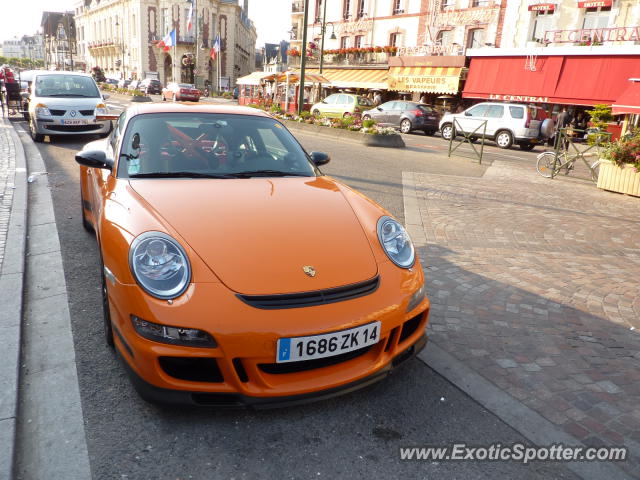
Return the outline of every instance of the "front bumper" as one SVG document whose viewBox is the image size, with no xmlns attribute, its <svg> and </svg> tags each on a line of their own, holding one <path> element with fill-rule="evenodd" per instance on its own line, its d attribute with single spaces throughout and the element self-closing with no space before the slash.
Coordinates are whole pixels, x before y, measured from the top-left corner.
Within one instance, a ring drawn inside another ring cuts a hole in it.
<svg viewBox="0 0 640 480">
<path fill-rule="evenodd" d="M 137 285 L 109 284 L 110 309 L 116 345 L 132 376 L 133 383 L 144 398 L 168 403 L 251 405 L 295 402 L 332 396 L 359 388 L 387 375 L 398 359 L 422 347 L 421 340 L 428 320 L 429 302 L 425 297 L 412 311 L 406 312 L 410 297 L 424 282 L 419 266 L 412 271 L 402 270 L 389 262 L 379 267 L 380 287 L 373 293 L 346 301 L 300 308 L 274 309 L 268 310 L 247 305 L 222 284 L 191 284 L 185 294 L 171 303 L 150 298 Z M 313 335 L 343 330 L 375 321 L 381 321 L 379 341 L 374 345 L 341 355 L 322 359 L 282 364 L 275 362 L 278 338 Z M 132 328 L 131 315 L 153 322 L 180 327 L 201 329 L 212 335 L 218 344 L 217 348 L 200 348 L 164 344 L 144 339 Z"/>
<path fill-rule="evenodd" d="M 111 121 L 97 121 L 91 118 L 82 119 L 87 124 L 73 125 L 68 125 L 63 122 L 68 119 L 49 118 L 38 118 L 34 119 L 36 133 L 46 135 L 67 135 L 90 134 L 99 134 L 108 133 L 111 128 Z"/>
</svg>

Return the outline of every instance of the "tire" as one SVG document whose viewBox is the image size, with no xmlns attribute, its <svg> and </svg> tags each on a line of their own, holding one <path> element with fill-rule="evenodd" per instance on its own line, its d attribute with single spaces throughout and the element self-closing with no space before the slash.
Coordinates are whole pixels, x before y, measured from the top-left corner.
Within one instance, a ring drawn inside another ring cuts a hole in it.
<svg viewBox="0 0 640 480">
<path fill-rule="evenodd" d="M 82 179 L 80 182 L 80 187 L 81 213 L 82 225 L 85 230 L 90 233 L 94 233 L 94 229 L 92 225 L 87 219 L 85 214 L 84 203 L 85 202 L 84 198 L 84 194 L 82 184 Z"/>
<path fill-rule="evenodd" d="M 411 122 L 410 120 L 405 118 L 400 123 L 400 132 L 406 134 L 407 134 L 411 131 L 412 127 Z"/>
<path fill-rule="evenodd" d="M 362 118 L 363 121 L 367 120 L 371 120 L 371 116 L 369 115 L 364 115 Z"/>
<path fill-rule="evenodd" d="M 450 123 L 446 123 L 442 126 L 441 131 L 442 138 L 443 138 L 448 141 L 455 137 L 456 133 L 454 128 L 452 124 Z"/>
<path fill-rule="evenodd" d="M 34 142 L 38 143 L 42 143 L 44 140 L 44 136 L 45 135 L 36 133 L 35 125 L 34 124 L 34 120 L 31 120 L 29 124 L 29 128 L 31 137 Z"/>
<path fill-rule="evenodd" d="M 312 113 L 313 116 L 316 117 L 320 117 L 320 113 L 319 110 L 315 109 Z"/>
<path fill-rule="evenodd" d="M 104 266 L 102 256 L 100 256 L 101 280 L 101 291 L 103 315 L 103 330 L 106 344 L 109 348 L 114 349 L 114 344 L 113 329 L 110 314 L 108 299 L 107 283 L 104 271 Z"/>
<path fill-rule="evenodd" d="M 512 146 L 514 141 L 513 136 L 509 131 L 505 130 L 501 130 L 496 133 L 495 141 L 498 147 L 502 149 L 508 149 Z"/>
<path fill-rule="evenodd" d="M 162 95 L 162 100 L 163 102 L 166 101 L 165 95 L 163 93 Z"/>
<path fill-rule="evenodd" d="M 349 112 L 345 112 L 342 117 L 343 118 L 347 118 L 352 116 L 353 115 Z"/>
<path fill-rule="evenodd" d="M 519 144 L 520 148 L 524 151 L 531 151 L 535 148 L 535 144 L 531 143 L 523 143 Z"/>
<path fill-rule="evenodd" d="M 555 161 L 555 152 L 543 152 L 537 156 L 536 171 L 542 176 L 546 178 L 551 178 Z"/>
</svg>

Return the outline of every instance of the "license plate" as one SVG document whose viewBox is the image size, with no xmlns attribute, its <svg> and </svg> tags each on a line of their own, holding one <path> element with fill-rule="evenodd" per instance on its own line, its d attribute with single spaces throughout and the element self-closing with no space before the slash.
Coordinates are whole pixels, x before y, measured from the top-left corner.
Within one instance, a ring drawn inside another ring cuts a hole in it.
<svg viewBox="0 0 640 480">
<path fill-rule="evenodd" d="M 62 122 L 63 125 L 87 125 L 89 121 L 82 119 L 63 119 Z"/>
<path fill-rule="evenodd" d="M 346 330 L 311 336 L 278 339 L 277 352 L 277 363 L 282 363 L 309 360 L 334 356 L 349 352 L 378 343 L 380 336 L 380 322 L 374 322 L 362 326 Z"/>
</svg>

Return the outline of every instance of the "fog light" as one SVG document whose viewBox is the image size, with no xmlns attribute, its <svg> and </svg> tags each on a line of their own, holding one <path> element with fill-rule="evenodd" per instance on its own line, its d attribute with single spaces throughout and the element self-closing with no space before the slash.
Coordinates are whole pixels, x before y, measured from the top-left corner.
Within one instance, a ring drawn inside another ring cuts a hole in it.
<svg viewBox="0 0 640 480">
<path fill-rule="evenodd" d="M 201 330 L 167 326 L 157 324 L 147 321 L 135 316 L 131 316 L 133 326 L 137 333 L 148 340 L 169 344 L 193 347 L 213 348 L 217 347 L 217 344 L 211 335 Z"/>
<path fill-rule="evenodd" d="M 407 307 L 406 312 L 409 312 L 416 308 L 424 299 L 426 296 L 426 286 L 427 285 L 423 284 L 420 289 L 415 292 L 412 296 L 409 302 Z"/>
</svg>

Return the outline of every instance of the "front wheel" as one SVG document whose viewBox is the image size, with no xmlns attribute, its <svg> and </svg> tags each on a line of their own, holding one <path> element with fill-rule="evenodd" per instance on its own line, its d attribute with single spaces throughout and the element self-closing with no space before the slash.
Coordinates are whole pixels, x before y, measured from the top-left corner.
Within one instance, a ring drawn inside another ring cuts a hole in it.
<svg viewBox="0 0 640 480">
<path fill-rule="evenodd" d="M 411 126 L 411 121 L 407 119 L 403 119 L 400 123 L 400 129 L 401 133 L 407 134 L 411 131 L 412 125 Z"/>
<path fill-rule="evenodd" d="M 320 117 L 320 111 L 316 109 L 317 110 L 313 110 L 312 115 L 315 117 Z"/>
<path fill-rule="evenodd" d="M 507 149 L 511 147 L 513 143 L 513 136 L 509 131 L 503 130 L 497 133 L 495 141 L 499 148 L 503 149 Z"/>
<path fill-rule="evenodd" d="M 34 142 L 38 143 L 42 143 L 44 140 L 44 135 L 42 134 L 37 133 L 36 125 L 34 120 L 32 118 L 29 124 L 31 137 Z"/>
<path fill-rule="evenodd" d="M 449 123 L 447 123 L 442 126 L 441 131 L 442 138 L 443 138 L 448 141 L 452 139 L 455 135 L 455 131 L 453 125 Z"/>
<path fill-rule="evenodd" d="M 107 284 L 107 280 L 105 274 L 105 267 L 101 258 L 100 264 L 101 272 L 101 291 L 103 315 L 103 330 L 107 346 L 113 349 L 114 345 L 113 328 L 110 314 Z"/>
<path fill-rule="evenodd" d="M 363 121 L 371 120 L 371 117 L 368 115 L 364 115 L 362 118 Z"/>
<path fill-rule="evenodd" d="M 560 160 L 556 161 L 556 156 L 554 152 L 544 152 L 537 156 L 537 160 L 536 167 L 538 173 L 542 176 L 546 178 L 551 178 L 554 170 L 554 165 L 560 165 Z"/>
</svg>

